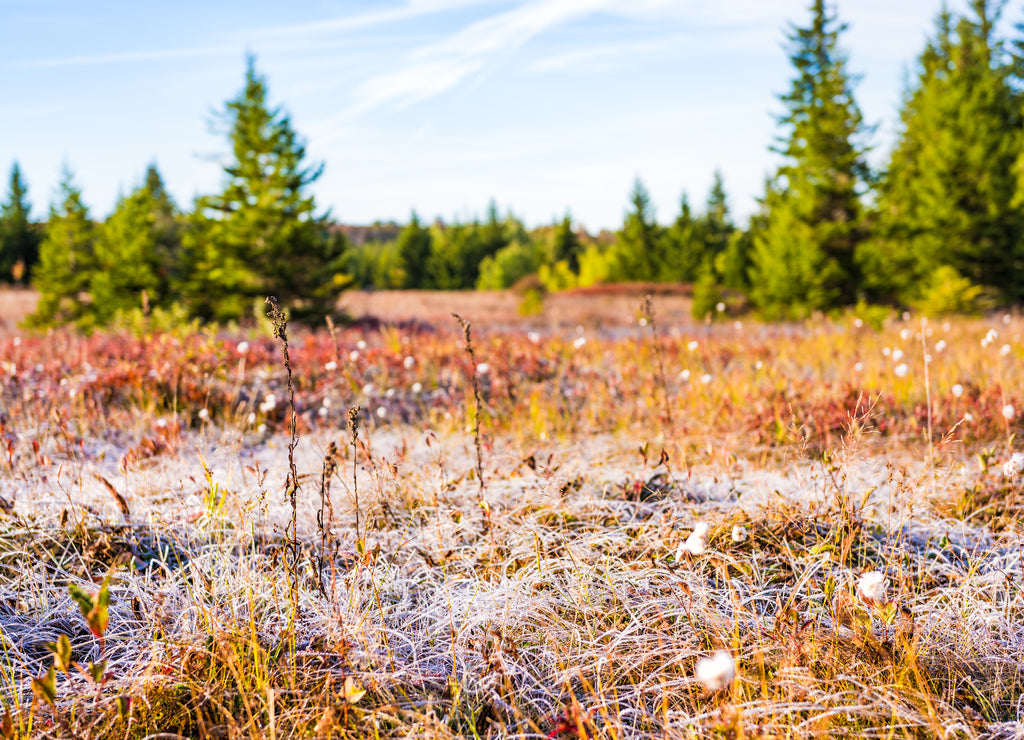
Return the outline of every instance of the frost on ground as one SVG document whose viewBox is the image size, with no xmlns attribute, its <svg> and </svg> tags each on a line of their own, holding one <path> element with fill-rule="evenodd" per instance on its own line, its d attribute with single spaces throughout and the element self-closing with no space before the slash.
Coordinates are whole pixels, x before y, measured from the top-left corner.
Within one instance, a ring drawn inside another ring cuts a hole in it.
<svg viewBox="0 0 1024 740">
<path fill-rule="evenodd" d="M 482 507 L 472 438 L 386 427 L 360 436 L 355 455 L 347 433 L 303 437 L 297 447 L 299 548 L 292 549 L 285 534 L 292 513 L 283 491 L 288 464 L 288 437 L 188 432 L 173 451 L 120 467 L 127 448 L 108 442 L 29 467 L 0 480 L 2 703 L 35 717 L 34 733 L 127 736 L 134 726 L 188 736 L 286 736 L 292 731 L 322 736 L 539 737 L 692 737 L 716 730 L 737 735 L 1023 737 L 1024 555 L 1013 527 L 995 526 L 990 505 L 962 500 L 993 485 L 995 471 L 969 466 L 901 464 L 866 455 L 768 466 L 734 459 L 712 468 L 637 453 L 637 440 L 609 436 L 534 451 L 496 444 L 485 451 Z M 53 663 L 47 642 L 70 636 L 75 662 L 108 660 L 102 693 L 79 671 L 56 675 L 56 712 L 34 697 L 32 682 Z M 103 639 L 92 635 L 68 585 L 95 588 L 110 575 L 110 623 Z M 322 500 L 324 459 L 331 441 L 340 449 L 326 500 Z M 694 667 L 707 657 L 735 667 L 701 682 Z M 857 580 L 873 570 L 872 587 L 886 598 L 869 604 L 858 596 Z M 682 546 L 706 526 L 703 551 Z M 299 573 L 298 592 L 291 587 L 293 562 Z"/>
</svg>

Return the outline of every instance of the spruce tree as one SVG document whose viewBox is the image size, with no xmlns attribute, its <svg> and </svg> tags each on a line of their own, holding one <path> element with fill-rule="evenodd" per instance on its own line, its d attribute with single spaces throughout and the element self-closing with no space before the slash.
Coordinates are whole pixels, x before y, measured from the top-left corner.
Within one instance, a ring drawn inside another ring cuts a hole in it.
<svg viewBox="0 0 1024 740">
<path fill-rule="evenodd" d="M 410 289 L 427 287 L 427 262 L 430 255 L 432 238 L 429 230 L 420 225 L 417 214 L 413 212 L 409 223 L 402 229 L 397 239 L 397 249 L 402 275 L 402 287 Z"/>
<path fill-rule="evenodd" d="M 95 268 L 89 282 L 93 311 L 99 323 L 108 323 L 120 312 L 136 308 L 147 309 L 165 302 L 166 283 L 163 277 L 168 267 L 161 262 L 164 254 L 160 247 L 160 231 L 157 221 L 159 207 L 154 192 L 144 185 L 119 200 L 114 212 L 99 229 L 95 243 Z"/>
<path fill-rule="evenodd" d="M 550 255 L 553 263 L 564 262 L 569 270 L 575 275 L 579 275 L 579 261 L 583 251 L 582 242 L 573 227 L 571 215 L 567 213 L 561 222 L 556 223 L 552 232 Z"/>
<path fill-rule="evenodd" d="M 193 311 L 203 319 L 234 320 L 261 308 L 264 296 L 275 295 L 297 320 L 316 320 L 331 312 L 347 280 L 343 272 L 345 241 L 329 238 L 325 217 L 317 213 L 315 201 L 307 188 L 321 176 L 323 166 L 307 165 L 305 149 L 283 109 L 268 107 L 267 83 L 256 71 L 252 57 L 248 60 L 244 89 L 226 105 L 225 113 L 233 155 L 224 167 L 225 185 L 221 195 L 199 199 L 185 238 L 189 279 L 186 288 Z"/>
<path fill-rule="evenodd" d="M 666 237 L 669 243 L 670 253 L 658 273 L 660 280 L 690 282 L 695 281 L 705 257 L 704 235 L 697 218 L 693 214 L 687 195 L 684 193 L 681 199 L 680 213 L 667 231 Z"/>
<path fill-rule="evenodd" d="M 789 91 L 780 97 L 787 111 L 779 120 L 785 132 L 776 151 L 785 157 L 763 199 L 767 222 L 755 240 L 752 298 L 767 316 L 800 316 L 814 310 L 850 303 L 857 297 L 858 279 L 854 253 L 863 236 L 860 197 L 870 179 L 864 140 L 869 133 L 852 93 L 853 82 L 846 71 L 846 59 L 838 47 L 839 36 L 846 28 L 826 6 L 825 0 L 814 0 L 810 9 L 811 21 L 807 27 L 793 27 L 788 35 L 790 60 L 796 72 Z"/>
<path fill-rule="evenodd" d="M 716 170 L 714 174 L 714 179 L 705 204 L 705 210 L 700 219 L 700 228 L 707 255 L 713 260 L 726 251 L 736 227 L 731 221 L 723 178 L 720 171 Z"/>
<path fill-rule="evenodd" d="M 658 279 L 666 262 L 664 250 L 664 231 L 655 221 L 649 195 L 641 180 L 636 178 L 630 200 L 633 209 L 626 216 L 622 230 L 618 232 L 614 259 L 616 267 L 611 279 L 618 281 L 652 281 Z"/>
<path fill-rule="evenodd" d="M 93 325 L 91 307 L 86 295 L 95 264 L 95 230 L 81 196 L 81 192 L 74 183 L 72 174 L 66 166 L 59 186 L 60 202 L 52 205 L 44 239 L 39 248 L 39 261 L 33 276 L 33 283 L 40 295 L 36 311 L 27 321 L 33 326 L 49 326 L 75 322 L 86 329 Z"/>
<path fill-rule="evenodd" d="M 38 231 L 34 229 L 30 221 L 31 206 L 27 199 L 27 186 L 23 180 L 17 161 L 12 166 L 7 200 L 0 208 L 0 281 L 28 283 L 33 269 L 37 261 L 40 238 Z"/>
<path fill-rule="evenodd" d="M 916 86 L 906 93 L 901 112 L 902 131 L 890 157 L 886 175 L 880 187 L 874 240 L 864 245 L 859 256 L 868 286 L 876 297 L 910 302 L 921 301 L 936 275 L 958 274 L 977 286 L 986 286 L 1009 301 L 1024 297 L 1024 253 L 1021 242 L 1023 224 L 1020 204 L 1013 199 L 1018 187 L 1012 170 L 1021 150 L 1020 105 L 1009 82 L 1012 69 L 992 31 L 998 13 L 987 0 L 972 1 L 973 18 L 955 18 L 946 11 L 938 16 L 935 32 L 919 59 Z"/>
</svg>

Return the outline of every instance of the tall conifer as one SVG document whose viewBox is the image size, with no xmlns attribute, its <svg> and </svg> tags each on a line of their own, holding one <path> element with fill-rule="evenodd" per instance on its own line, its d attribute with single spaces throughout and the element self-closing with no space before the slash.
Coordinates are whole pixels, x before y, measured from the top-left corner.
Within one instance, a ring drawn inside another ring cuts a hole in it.
<svg viewBox="0 0 1024 740">
<path fill-rule="evenodd" d="M 266 81 L 255 71 L 254 60 L 249 58 L 243 91 L 225 106 L 232 151 L 230 161 L 224 165 L 225 187 L 219 196 L 199 199 L 186 238 L 189 298 L 194 311 L 204 319 L 236 319 L 247 314 L 268 295 L 275 295 L 295 318 L 315 320 L 332 311 L 336 298 L 347 281 L 343 273 L 344 240 L 329 238 L 324 217 L 318 214 L 313 196 L 307 190 L 319 177 L 323 166 L 306 164 L 305 148 L 282 109 L 268 107 Z"/>
<path fill-rule="evenodd" d="M 22 178 L 19 166 L 16 161 L 12 167 L 7 201 L 0 208 L 0 281 L 19 281 L 27 284 L 38 258 L 40 236 L 30 222 L 31 207 L 27 199 L 27 186 Z"/>
<path fill-rule="evenodd" d="M 32 281 L 40 295 L 36 311 L 29 319 L 29 323 L 38 326 L 56 325 L 73 322 L 89 328 L 92 324 L 90 306 L 86 293 L 95 263 L 95 231 L 79 189 L 74 183 L 72 174 L 66 166 L 59 187 L 60 201 L 51 206 L 45 238 L 40 246 L 40 257 Z"/>
<path fill-rule="evenodd" d="M 934 283 L 935 276 L 949 274 L 949 268 L 978 286 L 986 286 L 1010 300 L 1024 298 L 1024 247 L 1021 243 L 1024 224 L 1020 203 L 1013 198 L 1018 189 L 1013 168 L 1021 150 L 1020 105 L 1009 82 L 1012 69 L 992 31 L 998 12 L 988 0 L 974 0 L 971 4 L 973 17 L 955 19 L 946 11 L 938 16 L 935 33 L 919 59 L 916 85 L 906 93 L 901 113 L 902 132 L 893 150 L 878 199 L 876 238 L 864 245 L 860 259 L 868 286 L 876 296 L 913 301 L 921 297 L 922 287 Z"/>
<path fill-rule="evenodd" d="M 763 200 L 767 221 L 754 240 L 752 297 L 766 315 L 797 316 L 853 301 L 859 284 L 853 253 L 863 237 L 860 198 L 870 179 L 865 138 L 870 134 L 853 95 L 853 82 L 847 71 L 847 60 L 838 47 L 839 36 L 846 28 L 826 6 L 825 0 L 814 0 L 810 8 L 811 22 L 807 27 L 793 27 L 788 35 L 790 60 L 796 72 L 789 91 L 780 97 L 787 111 L 778 121 L 785 131 L 777 151 L 785 157 Z"/>
</svg>

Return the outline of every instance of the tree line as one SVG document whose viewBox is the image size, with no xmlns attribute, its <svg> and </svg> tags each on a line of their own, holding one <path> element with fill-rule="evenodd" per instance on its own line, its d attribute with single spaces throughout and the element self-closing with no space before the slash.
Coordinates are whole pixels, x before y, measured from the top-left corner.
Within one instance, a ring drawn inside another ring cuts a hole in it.
<svg viewBox="0 0 1024 740">
<path fill-rule="evenodd" d="M 854 94 L 855 82 L 840 42 L 846 27 L 826 0 L 812 0 L 808 23 L 788 28 L 786 48 L 793 70 L 773 146 L 781 164 L 767 180 L 757 211 L 743 227 L 731 217 L 724 181 L 718 173 L 699 213 L 683 194 L 676 219 L 664 226 L 655 219 L 648 194 L 639 178 L 634 184 L 624 221 L 618 232 L 591 235 L 575 225 L 570 214 L 552 224 L 530 230 L 492 202 L 484 218 L 465 223 L 422 223 L 416 214 L 384 239 L 354 240 L 317 207 L 308 189 L 323 169 L 307 163 L 304 145 L 283 109 L 268 106 L 266 82 L 249 59 L 244 87 L 222 112 L 231 148 L 221 193 L 198 198 L 187 213 L 171 201 L 155 165 L 102 223 L 91 217 L 67 168 L 45 225 L 30 223 L 26 184 L 16 163 L 0 218 L 0 280 L 34 284 L 41 296 L 32 322 L 41 326 L 71 322 L 88 329 L 134 314 L 223 321 L 248 317 L 269 293 L 278 296 L 296 319 L 318 320 L 333 310 L 339 293 L 350 285 L 402 289 L 501 289 L 517 286 L 540 292 L 611 282 L 691 282 L 695 314 L 702 316 L 723 305 L 751 305 L 767 318 L 795 318 L 865 302 L 914 307 L 929 313 L 974 311 L 1024 300 L 1024 38 L 1002 38 L 996 31 L 1002 5 L 991 0 L 971 0 L 969 11 L 961 16 L 942 9 L 902 98 L 898 137 L 881 172 L 868 164 L 873 127 L 865 123 Z"/>
</svg>

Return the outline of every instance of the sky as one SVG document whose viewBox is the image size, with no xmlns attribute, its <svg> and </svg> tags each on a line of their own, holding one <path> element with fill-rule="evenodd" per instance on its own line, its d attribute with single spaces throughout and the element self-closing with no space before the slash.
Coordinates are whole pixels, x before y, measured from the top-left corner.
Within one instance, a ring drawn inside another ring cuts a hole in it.
<svg viewBox="0 0 1024 740">
<path fill-rule="evenodd" d="M 66 163 L 95 219 L 107 216 L 120 196 L 140 184 L 147 164 L 155 162 L 178 205 L 189 209 L 195 196 L 220 190 L 228 144 L 221 111 L 242 89 L 247 54 L 267 80 L 271 102 L 284 106 L 311 159 L 326 165 L 313 189 L 318 205 L 342 223 L 406 222 L 414 209 L 422 220 L 467 220 L 484 215 L 491 200 L 532 227 L 561 219 L 567 213 L 591 232 L 620 227 L 636 177 L 648 188 L 658 221 L 669 224 L 678 214 L 683 193 L 700 212 L 717 169 L 723 177 L 733 214 L 742 224 L 779 161 L 768 149 L 780 131 L 775 121 L 792 73 L 784 48 L 786 28 L 809 21 L 809 0 L 371 0 L 167 2 L 96 0 L 0 0 L 0 197 L 6 198 L 9 168 L 19 162 L 36 218 L 44 218 Z M 933 26 L 942 0 L 844 0 L 836 8 L 849 27 L 840 39 L 852 72 L 860 76 L 855 95 L 868 123 L 876 124 L 872 162 L 881 166 L 894 137 L 901 94 Z M 1021 8 L 1008 4 L 1004 24 L 1021 20 Z M 951 10 L 961 11 L 967 0 L 949 0 Z"/>
</svg>

